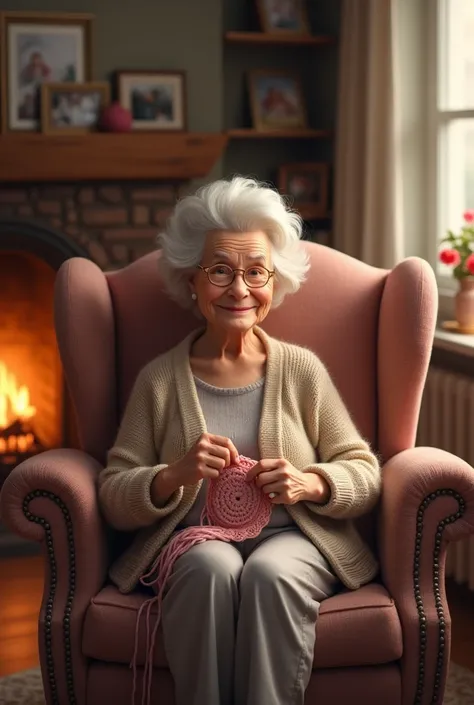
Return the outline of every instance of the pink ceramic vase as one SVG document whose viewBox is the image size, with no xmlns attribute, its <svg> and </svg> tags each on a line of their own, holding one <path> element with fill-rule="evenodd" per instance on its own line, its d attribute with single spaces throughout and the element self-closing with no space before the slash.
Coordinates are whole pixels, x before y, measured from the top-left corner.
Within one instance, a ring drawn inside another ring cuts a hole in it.
<svg viewBox="0 0 474 705">
<path fill-rule="evenodd" d="M 458 325 L 463 328 L 470 328 L 474 329 L 474 277 L 466 277 L 459 280 L 459 289 L 455 297 L 455 315 Z"/>
</svg>

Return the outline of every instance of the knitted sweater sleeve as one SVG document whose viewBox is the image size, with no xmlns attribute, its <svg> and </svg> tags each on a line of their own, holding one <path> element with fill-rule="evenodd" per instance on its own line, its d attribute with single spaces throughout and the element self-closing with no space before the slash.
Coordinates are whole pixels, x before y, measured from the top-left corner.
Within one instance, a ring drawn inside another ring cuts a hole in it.
<svg viewBox="0 0 474 705">
<path fill-rule="evenodd" d="M 160 464 L 155 443 L 155 433 L 163 424 L 153 387 L 153 380 L 145 367 L 138 376 L 124 413 L 115 443 L 108 453 L 106 468 L 99 474 L 99 500 L 105 517 L 111 526 L 118 530 L 133 531 L 150 525 L 171 513 L 180 503 L 183 491 L 180 487 L 161 508 L 156 506 L 151 501 L 151 485 L 154 478 L 166 465 Z"/>
<path fill-rule="evenodd" d="M 324 505 L 311 502 L 304 502 L 312 512 L 338 519 L 356 518 L 371 510 L 379 498 L 381 487 L 381 473 L 378 461 L 368 444 L 360 435 L 326 368 L 320 362 L 315 377 L 316 392 L 311 403 L 311 425 L 319 461 L 304 468 L 304 472 L 314 472 L 325 478 L 330 487 L 330 498 Z"/>
</svg>

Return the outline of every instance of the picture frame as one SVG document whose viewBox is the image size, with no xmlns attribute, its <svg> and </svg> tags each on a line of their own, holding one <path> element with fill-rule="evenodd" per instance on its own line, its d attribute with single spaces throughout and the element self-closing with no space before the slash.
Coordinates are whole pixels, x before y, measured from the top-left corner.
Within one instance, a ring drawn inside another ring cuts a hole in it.
<svg viewBox="0 0 474 705">
<path fill-rule="evenodd" d="M 250 72 L 248 77 L 252 122 L 254 129 L 261 131 L 284 130 L 296 130 L 308 128 L 307 108 L 303 93 L 301 80 L 297 73 L 289 71 L 265 70 L 256 70 Z"/>
<path fill-rule="evenodd" d="M 305 0 L 256 0 L 257 6 L 257 11 L 261 27 L 263 32 L 273 34 L 292 34 L 305 35 L 311 33 Z"/>
<path fill-rule="evenodd" d="M 110 102 L 110 85 L 106 82 L 92 82 L 79 84 L 68 82 L 64 83 L 44 83 L 41 88 L 41 124 L 42 132 L 46 134 L 84 134 L 92 131 L 98 127 L 99 122 L 102 111 Z"/>
<path fill-rule="evenodd" d="M 40 127 L 40 101 L 41 85 L 48 82 L 85 82 L 91 80 L 93 59 L 92 38 L 94 15 L 83 13 L 22 12 L 9 11 L 0 13 L 1 59 L 1 88 L 2 96 L 1 127 L 3 133 L 11 131 L 33 131 Z"/>
<path fill-rule="evenodd" d="M 116 74 L 118 102 L 132 113 L 132 129 L 143 131 L 185 131 L 187 127 L 186 100 L 186 76 L 184 71 L 164 71 L 152 70 L 142 71 L 120 70 Z"/>
<path fill-rule="evenodd" d="M 329 173 L 329 167 L 328 163 L 312 162 L 292 163 L 280 165 L 278 172 L 278 188 L 280 192 L 291 199 L 291 206 L 298 211 L 304 220 L 314 220 L 328 217 Z"/>
</svg>

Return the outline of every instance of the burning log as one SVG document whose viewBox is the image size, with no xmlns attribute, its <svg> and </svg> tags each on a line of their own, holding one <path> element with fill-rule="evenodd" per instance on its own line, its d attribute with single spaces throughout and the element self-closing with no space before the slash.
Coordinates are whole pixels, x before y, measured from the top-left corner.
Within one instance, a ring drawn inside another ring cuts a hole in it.
<svg viewBox="0 0 474 705">
<path fill-rule="evenodd" d="M 31 425 L 28 421 L 23 421 L 18 419 L 4 429 L 0 429 L 0 455 L 3 453 L 12 453 L 39 452 L 45 448 L 36 435 Z"/>
<path fill-rule="evenodd" d="M 35 407 L 30 404 L 29 391 L 26 386 L 19 385 L 14 375 L 7 369 L 5 364 L 0 361 L 0 469 L 10 469 L 32 455 L 41 452 L 45 448 L 36 434 L 31 421 L 36 413 Z"/>
</svg>

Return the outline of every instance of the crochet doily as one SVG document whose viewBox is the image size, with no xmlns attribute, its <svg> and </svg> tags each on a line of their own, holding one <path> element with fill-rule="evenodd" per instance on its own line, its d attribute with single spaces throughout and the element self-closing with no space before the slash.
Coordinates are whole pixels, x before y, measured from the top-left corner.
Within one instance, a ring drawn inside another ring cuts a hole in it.
<svg viewBox="0 0 474 705">
<path fill-rule="evenodd" d="M 210 482 L 208 492 L 204 517 L 210 525 L 224 529 L 227 540 L 240 541 L 258 536 L 270 520 L 272 505 L 267 496 L 254 483 L 246 480 L 247 473 L 256 462 L 243 456 L 239 456 L 238 464 L 230 466 L 221 471 L 218 479 Z"/>
</svg>

